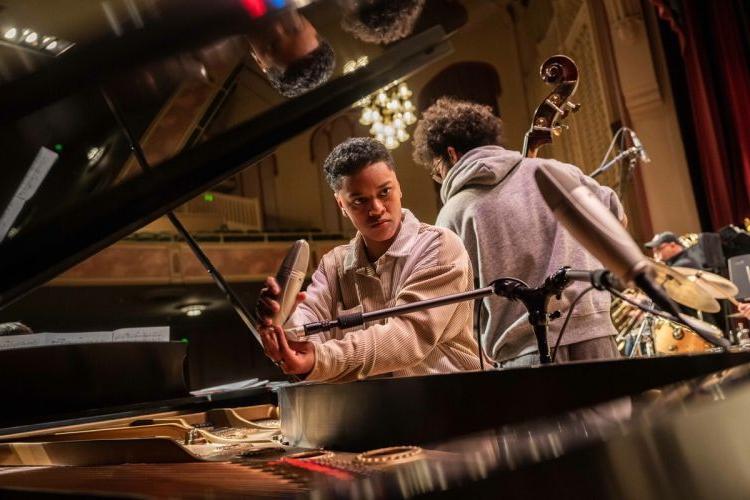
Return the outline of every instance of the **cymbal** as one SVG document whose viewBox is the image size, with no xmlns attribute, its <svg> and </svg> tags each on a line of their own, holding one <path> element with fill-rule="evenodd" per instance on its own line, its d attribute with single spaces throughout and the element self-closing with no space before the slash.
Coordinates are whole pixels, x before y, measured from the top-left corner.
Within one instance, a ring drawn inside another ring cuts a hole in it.
<svg viewBox="0 0 750 500">
<path fill-rule="evenodd" d="M 677 270 L 657 261 L 652 261 L 653 269 L 655 273 L 655 281 L 662 286 L 670 297 L 675 301 L 682 305 L 705 312 L 714 313 L 720 311 L 720 304 L 706 291 Z"/>
<path fill-rule="evenodd" d="M 718 275 L 702 270 L 684 267 L 672 267 L 677 271 L 686 276 L 706 291 L 713 297 L 719 299 L 725 299 L 736 296 L 739 292 L 738 288 L 730 281 Z"/>
</svg>

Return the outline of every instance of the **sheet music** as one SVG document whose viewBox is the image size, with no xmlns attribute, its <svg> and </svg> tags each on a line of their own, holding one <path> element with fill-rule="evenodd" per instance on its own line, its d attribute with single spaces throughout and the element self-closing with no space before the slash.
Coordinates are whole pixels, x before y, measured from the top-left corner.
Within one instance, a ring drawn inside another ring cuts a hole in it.
<svg viewBox="0 0 750 500">
<path fill-rule="evenodd" d="M 124 328 L 112 331 L 66 332 L 46 332 L 4 336 L 0 336 L 0 350 L 16 349 L 41 346 L 58 345 L 129 342 L 168 342 L 170 338 L 170 326 L 159 326 L 157 327 L 146 327 Z"/>
<path fill-rule="evenodd" d="M 30 334 L 33 335 L 42 335 L 46 336 L 46 341 L 45 345 L 56 345 L 79 344 L 100 343 L 113 342 L 112 332 L 102 331 L 95 331 L 93 332 L 69 332 L 64 333 L 50 332 L 39 334 Z"/>
<path fill-rule="evenodd" d="M 59 155 L 55 152 L 44 147 L 41 147 L 26 174 L 14 196 L 23 200 L 29 200 L 36 192 L 48 174 L 50 169 L 57 159 Z"/>
<path fill-rule="evenodd" d="M 4 239 L 21 212 L 25 204 L 25 200 L 15 197 L 13 197 L 10 201 L 5 210 L 0 218 L 0 243 Z"/>
<path fill-rule="evenodd" d="M 22 210 L 27 200 L 33 197 L 59 156 L 57 153 L 44 147 L 41 147 L 18 188 L 9 202 L 0 218 L 0 242 L 2 242 L 16 221 Z"/>
<path fill-rule="evenodd" d="M 112 333 L 112 341 L 117 342 L 168 342 L 170 339 L 170 326 L 161 326 L 159 327 L 144 327 L 124 328 L 116 330 Z"/>
<path fill-rule="evenodd" d="M 45 334 L 22 334 L 18 335 L 0 336 L 0 350 L 4 350 L 24 348 L 35 347 L 45 345 Z"/>
</svg>

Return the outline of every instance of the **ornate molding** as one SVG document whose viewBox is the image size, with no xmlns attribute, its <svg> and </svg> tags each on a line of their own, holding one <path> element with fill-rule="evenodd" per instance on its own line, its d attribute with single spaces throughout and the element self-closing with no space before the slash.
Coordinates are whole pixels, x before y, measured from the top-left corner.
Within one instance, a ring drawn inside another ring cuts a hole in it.
<svg viewBox="0 0 750 500">
<path fill-rule="evenodd" d="M 645 26 L 643 18 L 640 14 L 635 14 L 611 22 L 611 28 L 613 33 L 619 41 L 627 45 L 636 45 L 640 39 L 645 38 Z"/>
</svg>

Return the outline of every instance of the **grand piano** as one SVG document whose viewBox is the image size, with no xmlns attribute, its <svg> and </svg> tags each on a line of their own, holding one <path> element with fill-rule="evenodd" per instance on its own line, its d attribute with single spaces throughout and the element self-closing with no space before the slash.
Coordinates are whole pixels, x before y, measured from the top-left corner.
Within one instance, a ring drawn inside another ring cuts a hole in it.
<svg viewBox="0 0 750 500">
<path fill-rule="evenodd" d="M 342 117 L 355 128 L 359 113 L 350 109 L 363 97 L 432 66 L 455 51 L 455 37 L 494 7 L 493 2 L 435 2 L 417 12 L 406 35 L 379 45 L 353 38 L 346 8 L 325 0 L 299 3 L 224 0 L 219 2 L 57 2 L 55 8 L 35 8 L 24 2 L 5 2 L 0 18 L 3 30 L 0 141 L 4 153 L 0 229 L 0 322 L 28 322 L 37 333 L 0 337 L 0 383 L 5 401 L 0 417 L 0 496 L 20 498 L 72 497 L 143 498 L 404 498 L 426 496 L 465 498 L 746 498 L 750 483 L 744 469 L 750 457 L 744 418 L 750 408 L 750 352 L 739 351 L 580 363 L 398 379 L 386 378 L 343 384 L 309 384 L 288 382 L 264 357 L 247 320 L 248 302 L 257 291 L 222 253 L 232 242 L 251 243 L 228 255 L 255 269 L 253 277 L 272 273 L 294 231 L 288 228 L 260 236 L 245 228 L 200 234 L 159 230 L 191 217 L 184 207 L 196 199 L 214 200 L 246 170 L 262 170 L 275 152 L 301 134 Z M 337 67 L 304 90 L 285 97 L 262 59 L 264 35 L 291 22 L 300 30 L 309 23 L 336 53 Z M 345 228 L 335 222 L 307 237 L 322 250 L 344 237 Z M 191 249 L 228 277 L 214 286 L 203 270 L 187 272 Z M 98 281 L 118 272 L 141 279 L 126 286 L 97 288 Z M 197 389 L 252 377 L 271 381 L 212 390 Z M 201 327 L 187 326 L 182 309 L 202 312 Z M 110 341 L 70 340 L 74 332 L 96 332 Z M 152 250 L 166 241 L 173 246 L 165 258 Z M 113 299 L 119 293 L 158 301 Z M 173 291 L 188 286 L 191 301 Z M 153 325 L 169 325 L 167 337 Z M 67 285 L 87 282 L 84 292 Z"/>
</svg>

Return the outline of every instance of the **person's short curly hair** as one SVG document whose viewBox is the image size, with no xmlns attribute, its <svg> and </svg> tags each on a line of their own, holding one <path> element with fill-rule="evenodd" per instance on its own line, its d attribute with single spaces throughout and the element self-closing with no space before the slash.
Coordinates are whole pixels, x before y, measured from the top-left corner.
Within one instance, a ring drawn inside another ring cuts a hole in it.
<svg viewBox="0 0 750 500">
<path fill-rule="evenodd" d="M 474 148 L 487 145 L 500 145 L 502 141 L 502 120 L 494 115 L 490 107 L 467 101 L 463 101 L 448 97 L 442 97 L 425 110 L 414 132 L 413 149 L 413 158 L 415 162 L 431 169 L 435 157 L 448 160 L 447 148 L 451 146 L 463 154 Z"/>
<path fill-rule="evenodd" d="M 294 61 L 283 71 L 271 68 L 266 73 L 273 87 L 286 97 L 295 97 L 316 88 L 329 80 L 335 67 L 335 54 L 330 44 L 325 40 L 321 39 L 317 48 L 299 59 Z"/>
<path fill-rule="evenodd" d="M 341 189 L 342 177 L 356 174 L 365 167 L 374 163 L 383 162 L 387 164 L 391 170 L 395 170 L 395 163 L 390 153 L 382 143 L 369 137 L 354 137 L 346 140 L 335 147 L 324 162 L 323 167 L 327 183 L 335 191 Z"/>
<path fill-rule="evenodd" d="M 356 38 L 367 43 L 386 44 L 394 42 L 410 35 L 425 5 L 425 0 L 358 0 L 353 8 L 345 8 L 341 23 L 344 30 L 350 33 Z"/>
</svg>

